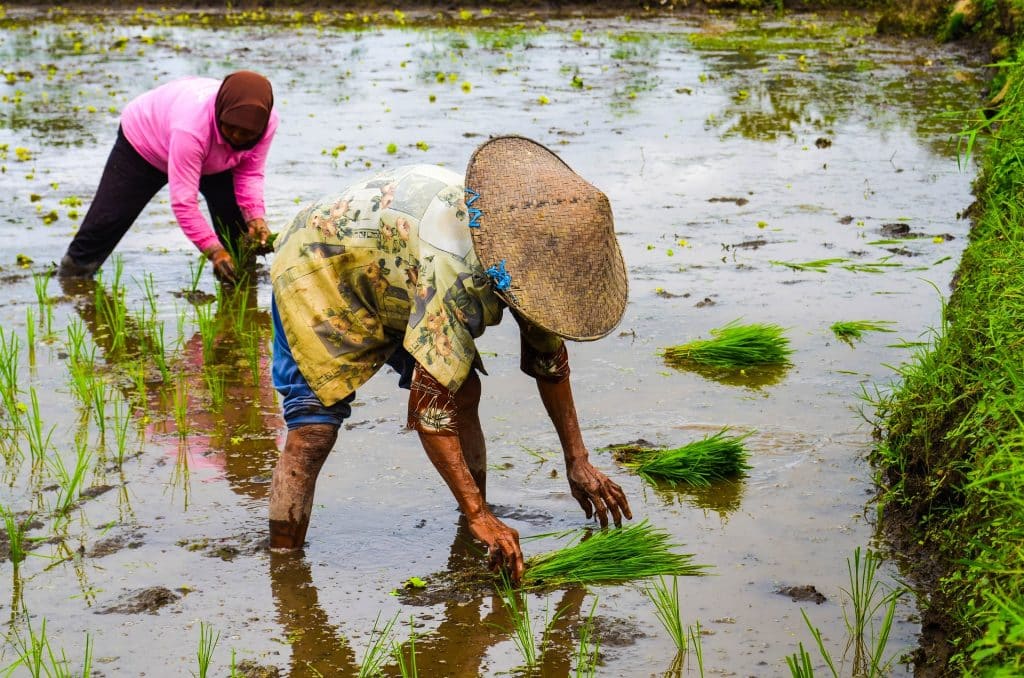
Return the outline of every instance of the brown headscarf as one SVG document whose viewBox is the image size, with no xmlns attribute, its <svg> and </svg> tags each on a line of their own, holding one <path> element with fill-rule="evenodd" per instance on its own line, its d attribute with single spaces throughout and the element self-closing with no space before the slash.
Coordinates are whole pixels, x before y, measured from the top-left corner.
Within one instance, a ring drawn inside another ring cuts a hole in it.
<svg viewBox="0 0 1024 678">
<path fill-rule="evenodd" d="M 218 123 L 225 123 L 258 134 L 257 142 L 261 138 L 266 129 L 273 105 L 273 96 L 272 87 L 268 79 L 255 72 L 242 70 L 228 75 L 222 82 L 215 101 L 215 115 Z M 245 145 L 249 147 L 254 146 L 256 142 Z"/>
</svg>

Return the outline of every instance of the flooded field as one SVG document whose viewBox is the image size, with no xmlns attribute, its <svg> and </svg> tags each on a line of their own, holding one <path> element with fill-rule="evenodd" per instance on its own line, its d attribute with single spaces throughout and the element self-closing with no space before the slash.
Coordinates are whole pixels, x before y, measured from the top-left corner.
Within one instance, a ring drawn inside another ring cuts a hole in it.
<svg viewBox="0 0 1024 678">
<path fill-rule="evenodd" d="M 24 23 L 10 8 L 0 36 L 0 268 L 0 367 L 7 394 L 0 418 L 0 503 L 13 524 L 25 524 L 24 558 L 0 535 L 0 606 L 7 624 L 0 669 L 18 660 L 31 631 L 79 667 L 89 638 L 95 675 L 199 676 L 200 635 L 215 636 L 209 675 L 310 676 L 355 676 L 376 622 L 398 617 L 393 636 L 403 642 L 414 624 L 420 675 L 468 676 L 524 673 L 498 597 L 452 581 L 483 566 L 447 490 L 404 425 L 407 396 L 392 373 L 380 373 L 363 390 L 320 479 L 307 550 L 297 557 L 267 552 L 266 496 L 284 426 L 268 375 L 269 283 L 265 270 L 252 286 L 224 295 L 176 225 L 163 192 L 119 245 L 123 272 L 108 261 L 100 285 L 64 286 L 46 276 L 84 214 L 117 131 L 119 110 L 136 94 L 176 76 L 255 69 L 273 80 L 281 123 L 267 170 L 268 220 L 279 231 L 301 206 L 382 167 L 428 161 L 462 171 L 474 147 L 493 133 L 519 133 L 547 144 L 610 197 L 630 277 L 630 302 L 620 329 L 600 342 L 570 345 L 577 407 L 595 462 L 625 488 L 636 515 L 663 529 L 712 576 L 680 578 L 683 622 L 700 625 L 703 671 L 710 675 L 789 676 L 785 657 L 815 644 L 800 612 L 804 609 L 835 657 L 843 656 L 847 558 L 874 541 L 871 470 L 864 461 L 872 429 L 858 413 L 862 400 L 939 320 L 941 299 L 965 242 L 972 172 L 959 169 L 950 139 L 959 125 L 948 113 L 976 100 L 984 77 L 959 53 L 924 42 L 877 40 L 867 19 L 822 16 L 486 21 L 467 12 L 431 26 L 401 25 L 402 15 L 331 22 L 311 13 L 251 23 L 143 13 L 85 18 L 59 15 Z M 504 322 L 479 342 L 487 368 L 481 414 L 489 445 L 489 500 L 524 537 L 587 524 L 566 488 L 558 441 L 530 379 L 520 373 L 515 323 Z M 599 676 L 699 675 L 693 651 L 684 669 L 641 584 L 569 589 L 530 595 L 535 622 L 560 609 L 538 675 L 576 675 L 580 630 L 591 613 L 600 651 Z M 748 433 L 752 469 L 743 480 L 696 490 L 650 487 L 602 449 L 639 438 L 674 447 L 725 427 Z M 795 350 L 792 367 L 767 373 L 702 375 L 666 367 L 658 350 L 701 337 L 735 319 L 783 325 Z M 920 626 L 909 595 L 897 610 L 886 658 L 911 649 Z M 837 340 L 828 327 L 845 320 L 893 321 L 893 333 L 871 333 L 852 346 Z M 825 598 L 797 601 L 778 590 L 810 586 Z M 547 539 L 523 541 L 528 556 L 557 545 Z M 412 576 L 427 582 L 423 590 L 403 589 Z M 890 564 L 880 578 L 890 585 L 899 575 Z"/>
</svg>

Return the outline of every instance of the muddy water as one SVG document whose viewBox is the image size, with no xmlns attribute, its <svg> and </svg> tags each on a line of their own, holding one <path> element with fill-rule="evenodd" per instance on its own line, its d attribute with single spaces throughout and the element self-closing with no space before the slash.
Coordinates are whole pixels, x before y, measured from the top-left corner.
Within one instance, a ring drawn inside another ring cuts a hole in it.
<svg viewBox="0 0 1024 678">
<path fill-rule="evenodd" d="M 117 128 L 117 111 L 136 93 L 174 76 L 254 68 L 274 80 L 282 122 L 268 167 L 267 203 L 275 231 L 305 202 L 337 190 L 365 172 L 398 163 L 433 162 L 461 169 L 475 145 L 491 133 L 516 131 L 548 144 L 610 196 L 630 274 L 630 304 L 619 331 L 602 341 L 570 347 L 577 404 L 593 456 L 627 490 L 636 514 L 663 528 L 715 576 L 680 580 L 684 623 L 701 622 L 705 670 L 714 675 L 787 676 L 785 657 L 811 640 L 800 613 L 804 608 L 838 657 L 845 644 L 842 602 L 848 556 L 872 542 L 871 471 L 863 460 L 871 430 L 858 415 L 858 393 L 890 378 L 889 370 L 939 317 L 940 295 L 964 244 L 970 173 L 959 171 L 948 141 L 957 124 L 937 114 L 975 99 L 981 79 L 962 55 L 924 43 L 878 41 L 856 18 L 798 17 L 757 21 L 720 15 L 702 20 L 579 20 L 474 29 L 472 20 L 447 28 L 382 27 L 370 21 L 358 32 L 308 25 L 204 28 L 195 21 L 41 21 L 0 31 L 6 85 L 0 83 L 0 144 L 6 145 L 0 202 L 0 326 L 21 338 L 20 400 L 37 390 L 44 427 L 54 427 L 48 452 L 74 464 L 77 439 L 92 455 L 85 486 L 111 489 L 79 503 L 62 522 L 49 515 L 59 495 L 50 465 L 32 465 L 24 434 L 4 437 L 5 465 L 0 502 L 16 514 L 35 513 L 43 525 L 28 532 L 43 541 L 18 568 L 0 561 L 0 603 L 13 628 L 25 633 L 24 616 L 76 661 L 89 632 L 97 669 L 105 675 L 185 676 L 195 665 L 201 621 L 221 634 L 211 666 L 224 676 L 232 659 L 293 676 L 354 674 L 376 618 L 415 619 L 420 674 L 466 676 L 514 672 L 519 661 L 497 599 L 448 582 L 479 565 L 449 495 L 402 422 L 405 396 L 389 373 L 366 385 L 322 475 L 305 557 L 272 556 L 264 550 L 266 489 L 284 427 L 265 373 L 269 284 L 263 275 L 243 302 L 218 304 L 219 337 L 204 360 L 189 269 L 196 259 L 161 194 L 119 246 L 132 315 L 148 308 L 140 281 L 153 276 L 156 320 L 164 323 L 170 379 L 162 387 L 153 360 L 138 379 L 133 339 L 119 350 L 96 317 L 92 292 L 50 284 L 55 340 L 37 328 L 33 353 L 26 351 L 26 310 L 41 316 L 31 275 L 59 258 L 88 203 Z M 490 501 L 525 536 L 586 524 L 566 488 L 555 436 L 529 380 L 519 373 L 514 329 L 500 325 L 480 341 L 486 365 L 482 416 L 490 447 Z M 675 675 L 674 649 L 639 587 L 556 590 L 546 604 L 566 611 L 555 625 L 543 675 L 571 674 L 577 630 L 595 600 L 602 659 L 599 675 Z M 726 426 L 751 432 L 752 470 L 744 481 L 699 491 L 653 489 L 615 465 L 603 446 L 640 438 L 675 446 Z M 657 352 L 739 318 L 786 326 L 796 353 L 790 370 L 718 380 L 666 367 Z M 64 328 L 83 323 L 109 386 L 106 435 L 72 391 Z M 872 334 L 852 349 L 829 334 L 831 322 L 864 319 L 894 321 L 895 334 Z M 877 272 L 794 270 L 771 262 L 831 259 L 884 264 Z M 889 655 L 909 649 L 919 628 L 910 602 L 898 610 Z M 124 463 L 117 469 L 115 409 L 130 403 Z M 794 602 L 777 588 L 813 585 L 826 602 Z M 390 595 L 412 575 L 429 581 L 426 593 Z M 886 223 L 925 236 L 890 244 Z M 260 337 L 259 370 L 241 337 Z M 213 295 L 215 283 L 204 270 L 197 289 Z M 551 541 L 526 541 L 528 554 L 552 548 Z M 36 262 L 26 270 L 14 265 L 19 253 Z M 540 623 L 546 598 L 530 601 Z M 17 656 L 7 644 L 1 664 Z"/>
</svg>

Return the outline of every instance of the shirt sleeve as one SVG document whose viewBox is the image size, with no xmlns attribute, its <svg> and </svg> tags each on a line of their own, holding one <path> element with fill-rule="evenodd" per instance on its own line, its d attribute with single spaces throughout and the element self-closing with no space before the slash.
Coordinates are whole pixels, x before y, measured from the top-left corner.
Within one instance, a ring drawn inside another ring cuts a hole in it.
<svg viewBox="0 0 1024 678">
<path fill-rule="evenodd" d="M 172 129 L 168 151 L 168 180 L 171 208 L 184 234 L 202 251 L 220 243 L 211 226 L 201 214 L 198 203 L 199 186 L 205 154 L 205 147 L 196 137 L 184 130 Z"/>
<path fill-rule="evenodd" d="M 265 175 L 265 166 L 270 147 L 277 128 L 278 120 L 276 113 L 272 113 L 266 132 L 260 141 L 242 160 L 233 170 L 233 179 L 237 202 L 243 216 L 246 221 L 265 217 L 264 189 Z"/>
</svg>

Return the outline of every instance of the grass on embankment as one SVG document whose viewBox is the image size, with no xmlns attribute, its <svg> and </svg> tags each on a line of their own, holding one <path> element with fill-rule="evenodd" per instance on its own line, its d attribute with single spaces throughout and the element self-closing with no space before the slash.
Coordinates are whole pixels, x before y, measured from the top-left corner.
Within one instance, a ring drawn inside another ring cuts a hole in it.
<svg viewBox="0 0 1024 678">
<path fill-rule="evenodd" d="M 938 556 L 941 578 L 927 614 L 946 624 L 950 675 L 1024 676 L 1024 425 L 1024 162 L 1024 64 L 1011 67 L 1007 97 L 980 155 L 982 172 L 976 186 L 975 225 L 955 280 L 956 287 L 945 310 L 943 325 L 932 345 L 900 369 L 900 384 L 876 403 L 884 438 L 873 456 L 883 489 L 882 505 L 889 518 L 907 520 L 909 541 Z M 934 663 L 943 661 L 939 645 L 921 653 Z"/>
</svg>

